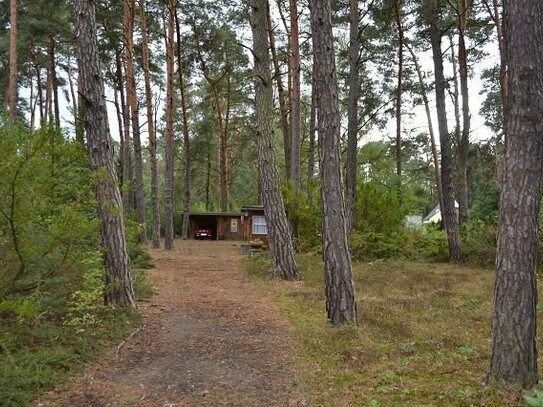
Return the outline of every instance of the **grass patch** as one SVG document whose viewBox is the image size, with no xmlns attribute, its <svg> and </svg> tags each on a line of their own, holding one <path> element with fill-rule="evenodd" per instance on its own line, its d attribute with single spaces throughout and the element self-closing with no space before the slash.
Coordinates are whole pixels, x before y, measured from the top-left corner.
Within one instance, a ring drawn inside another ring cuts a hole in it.
<svg viewBox="0 0 543 407">
<path fill-rule="evenodd" d="M 392 261 L 353 265 L 357 294 L 359 326 L 334 329 L 326 321 L 322 262 L 318 256 L 301 254 L 298 259 L 304 281 L 296 284 L 279 281 L 269 282 L 269 260 L 264 257 L 247 260 L 245 265 L 249 275 L 267 288 L 276 298 L 282 312 L 292 323 L 297 341 L 297 353 L 302 367 L 301 384 L 310 405 L 351 406 L 396 406 L 411 405 L 468 406 L 472 405 L 495 406 L 510 406 L 525 405 L 521 393 L 515 390 L 505 390 L 483 385 L 488 363 L 493 275 L 493 271 L 440 264 Z"/>
</svg>

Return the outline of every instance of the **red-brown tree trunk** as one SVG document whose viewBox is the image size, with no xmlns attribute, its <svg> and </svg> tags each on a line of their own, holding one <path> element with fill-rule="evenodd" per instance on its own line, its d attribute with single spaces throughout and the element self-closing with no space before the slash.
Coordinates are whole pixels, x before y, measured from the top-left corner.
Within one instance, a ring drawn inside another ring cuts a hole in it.
<svg viewBox="0 0 543 407">
<path fill-rule="evenodd" d="M 136 220 L 141 227 L 141 231 L 138 235 L 138 241 L 143 244 L 146 240 L 146 229 L 145 200 L 143 180 L 143 161 L 140 132 L 139 115 L 139 105 L 136 86 L 134 60 L 134 44 L 133 37 L 135 14 L 135 0 L 124 0 L 123 7 L 124 18 L 123 19 L 125 25 L 124 29 L 126 72 L 126 79 L 127 99 L 130 109 L 133 145 L 134 147 L 134 184 L 136 215 Z"/>
<path fill-rule="evenodd" d="M 157 152 L 157 144 L 154 120 L 153 103 L 153 96 L 151 84 L 149 61 L 149 53 L 147 29 L 147 19 L 145 7 L 145 0 L 140 0 L 140 20 L 142 36 L 142 57 L 145 88 L 145 93 L 147 122 L 149 146 L 151 178 L 151 193 L 152 215 L 152 248 L 160 248 L 160 213 L 158 187 Z"/>
</svg>

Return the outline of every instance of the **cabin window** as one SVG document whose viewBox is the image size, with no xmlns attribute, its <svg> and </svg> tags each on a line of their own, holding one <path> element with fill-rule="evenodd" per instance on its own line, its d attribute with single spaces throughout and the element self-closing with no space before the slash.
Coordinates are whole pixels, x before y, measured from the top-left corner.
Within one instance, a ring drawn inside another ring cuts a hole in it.
<svg viewBox="0 0 543 407">
<path fill-rule="evenodd" d="M 252 233 L 254 234 L 267 235 L 267 226 L 266 221 L 264 216 L 253 216 L 252 221 Z"/>
</svg>

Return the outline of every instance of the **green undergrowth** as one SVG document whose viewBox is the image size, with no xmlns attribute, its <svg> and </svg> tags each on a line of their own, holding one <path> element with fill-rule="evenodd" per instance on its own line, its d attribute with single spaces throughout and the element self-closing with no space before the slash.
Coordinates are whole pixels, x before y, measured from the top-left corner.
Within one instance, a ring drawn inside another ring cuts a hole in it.
<svg viewBox="0 0 543 407">
<path fill-rule="evenodd" d="M 270 280 L 269 259 L 265 257 L 248 259 L 245 266 L 250 277 L 275 296 L 282 312 L 292 323 L 296 338 L 297 353 L 302 372 L 300 376 L 301 386 L 311 406 L 507 406 L 525 405 L 520 392 L 495 388 L 483 385 L 488 362 L 493 271 L 448 265 L 398 261 L 376 262 L 368 264 L 355 263 L 353 267 L 357 292 L 359 326 L 334 329 L 326 321 L 322 261 L 315 253 L 297 256 L 303 278 L 302 284 Z"/>
<path fill-rule="evenodd" d="M 97 272 L 87 272 L 80 290 L 74 293 L 71 302 L 64 308 L 55 311 L 50 298 L 41 298 L 37 296 L 5 300 L 0 303 L 0 406 L 17 407 L 34 405 L 36 399 L 44 396 L 47 391 L 65 382 L 70 377 L 80 372 L 86 363 L 96 360 L 104 350 L 112 347 L 133 331 L 140 324 L 140 316 L 137 310 L 115 308 L 102 305 L 102 295 L 101 284 L 97 284 L 100 278 L 101 269 Z M 147 280 L 143 269 L 135 269 L 133 273 L 135 291 L 138 299 L 144 299 L 152 294 L 152 288 Z"/>
</svg>

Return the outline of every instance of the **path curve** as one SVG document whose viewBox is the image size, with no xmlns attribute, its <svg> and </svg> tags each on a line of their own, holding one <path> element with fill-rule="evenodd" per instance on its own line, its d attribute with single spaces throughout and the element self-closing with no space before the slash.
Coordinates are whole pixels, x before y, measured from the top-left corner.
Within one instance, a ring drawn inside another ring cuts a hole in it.
<svg viewBox="0 0 543 407">
<path fill-rule="evenodd" d="M 241 257 L 239 243 L 208 241 L 176 241 L 176 248 L 172 253 L 161 250 L 150 250 L 155 268 L 149 271 L 149 276 L 157 292 L 148 303 L 140 305 L 145 320 L 142 328 L 124 343 L 117 353 L 113 350 L 54 401 L 44 405 L 57 406 L 142 406 L 295 406 L 304 404 L 297 390 L 295 372 L 291 364 L 291 329 L 287 321 L 281 317 L 273 301 L 253 283 L 249 281 L 240 269 Z"/>
</svg>

